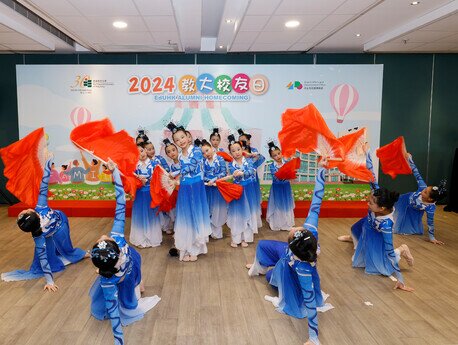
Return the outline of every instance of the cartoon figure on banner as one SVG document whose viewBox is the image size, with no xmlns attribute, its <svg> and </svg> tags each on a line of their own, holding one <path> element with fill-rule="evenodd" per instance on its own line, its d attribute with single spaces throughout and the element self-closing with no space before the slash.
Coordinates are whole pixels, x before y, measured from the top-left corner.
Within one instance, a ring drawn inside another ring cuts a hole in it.
<svg viewBox="0 0 458 345">
<path fill-rule="evenodd" d="M 349 84 L 340 84 L 335 86 L 332 90 L 330 94 L 330 102 L 334 109 L 337 115 L 337 123 L 342 123 L 345 117 L 348 113 L 354 109 L 358 102 L 359 98 L 359 94 L 355 87 Z"/>
<path fill-rule="evenodd" d="M 75 127 L 76 127 L 80 125 L 91 121 L 91 113 L 87 108 L 81 107 L 76 107 L 71 111 L 70 115 L 70 119 Z"/>
</svg>

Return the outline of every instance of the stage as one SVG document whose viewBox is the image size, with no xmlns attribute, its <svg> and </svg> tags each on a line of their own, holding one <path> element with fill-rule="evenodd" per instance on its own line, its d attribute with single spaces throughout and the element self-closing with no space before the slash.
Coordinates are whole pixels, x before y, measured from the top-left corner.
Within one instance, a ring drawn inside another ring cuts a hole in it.
<svg viewBox="0 0 458 345">
<path fill-rule="evenodd" d="M 50 201 L 48 203 L 51 208 L 61 210 L 69 217 L 114 217 L 115 204 L 115 200 L 101 201 Z M 365 216 L 367 213 L 367 202 L 363 201 L 323 201 L 320 212 L 320 218 L 356 218 Z M 295 218 L 303 218 L 307 216 L 311 201 L 296 201 L 295 214 Z M 22 203 L 18 203 L 8 208 L 8 217 L 15 217 L 23 210 L 29 207 Z M 127 217 L 131 216 L 132 201 L 127 201 Z M 267 202 L 263 201 L 262 206 L 263 216 L 265 217 L 267 206 Z"/>
</svg>

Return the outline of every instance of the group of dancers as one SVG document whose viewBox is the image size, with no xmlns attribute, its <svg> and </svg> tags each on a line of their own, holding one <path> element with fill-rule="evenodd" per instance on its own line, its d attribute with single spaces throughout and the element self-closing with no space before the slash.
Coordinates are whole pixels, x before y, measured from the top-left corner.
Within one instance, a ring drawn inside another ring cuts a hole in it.
<svg viewBox="0 0 458 345">
<path fill-rule="evenodd" d="M 238 141 L 233 134 L 228 137 L 229 145 L 228 150 L 233 159 L 229 164 L 218 155 L 221 137 L 217 129 L 213 130 L 209 141 L 203 140 L 194 144 L 191 134 L 183 127 L 171 123 L 167 126 L 172 134 L 171 139 L 163 139 L 166 156 L 170 159 L 170 164 L 162 157 L 155 155 L 155 149 L 143 132 L 136 138 L 140 159 L 135 172 L 142 185 L 137 191 L 133 206 L 130 239 L 133 245 L 141 247 L 159 246 L 162 241 L 162 231 L 174 232 L 175 246 L 182 262 L 196 261 L 198 255 L 207 253 L 209 238 L 219 239 L 223 237 L 222 226 L 226 223 L 231 233 L 231 247 L 248 246 L 261 226 L 261 195 L 256 170 L 266 159 L 250 145 L 250 135 L 240 130 Z M 122 327 L 138 320 L 161 300 L 158 296 L 141 297 L 144 290 L 141 273 L 141 256 L 126 240 L 124 233 L 126 202 L 121 176 L 115 162 L 109 160 L 106 165 L 112 173 L 115 187 L 116 205 L 114 224 L 109 235 L 100 237 L 89 252 L 73 247 L 67 218 L 63 212 L 49 208 L 47 201 L 47 193 L 53 157 L 47 156 L 36 208 L 22 211 L 16 220 L 21 231 L 30 232 L 35 243 L 35 254 L 29 270 L 19 270 L 1 274 L 2 281 L 15 281 L 45 277 L 45 290 L 58 291 L 52 273 L 63 271 L 66 265 L 90 257 L 99 275 L 90 290 L 92 316 L 100 320 L 110 319 L 115 344 L 124 344 Z M 306 344 L 319 344 L 317 311 L 325 311 L 331 307 L 325 303 L 327 295 L 322 292 L 316 263 L 320 252 L 318 221 L 325 185 L 327 157 L 320 159 L 310 211 L 302 227 L 294 227 L 294 201 L 289 181 L 276 179 L 275 172 L 286 162 L 279 147 L 269 142 L 269 153 L 274 162 L 271 166 L 273 181 L 266 218 L 272 230 L 289 230 L 287 242 L 262 240 L 258 242 L 254 262 L 247 265 L 249 277 L 265 273 L 268 282 L 278 290 L 278 296 L 269 299 L 279 311 L 295 317 L 308 319 L 309 337 Z M 351 235 L 340 236 L 338 240 L 354 242 L 355 251 L 352 260 L 353 267 L 362 267 L 367 274 L 396 275 L 395 289 L 414 291 L 405 284 L 399 268 L 399 261 L 402 257 L 412 266 L 414 261 L 408 247 L 404 244 L 395 249 L 393 245 L 393 233 L 408 234 L 423 234 L 422 217 L 425 211 L 428 216 L 428 237 L 433 244 L 444 244 L 435 238 L 433 220 L 436 202 L 445 196 L 445 186 L 426 186 L 410 156 L 409 161 L 419 186 L 418 191 L 401 196 L 378 185 L 374 178 L 368 203 L 368 215 L 352 226 Z M 151 208 L 150 186 L 152 173 L 158 164 L 166 171 L 179 187 L 175 209 L 166 213 Z M 214 184 L 221 179 L 230 179 L 243 187 L 243 196 L 227 204 Z M 374 172 L 369 149 L 366 149 L 367 167 Z"/>
</svg>

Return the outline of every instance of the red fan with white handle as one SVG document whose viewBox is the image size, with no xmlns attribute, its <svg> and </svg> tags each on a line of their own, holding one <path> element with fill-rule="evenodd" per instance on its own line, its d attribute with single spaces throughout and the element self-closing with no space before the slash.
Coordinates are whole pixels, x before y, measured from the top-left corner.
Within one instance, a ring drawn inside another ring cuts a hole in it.
<svg viewBox="0 0 458 345">
<path fill-rule="evenodd" d="M 300 163 L 300 158 L 296 157 L 297 158 L 294 158 L 282 165 L 279 169 L 275 174 L 276 177 L 281 180 L 293 180 L 297 178 L 296 174 L 298 169 L 299 169 L 301 162 Z"/>
<path fill-rule="evenodd" d="M 231 162 L 233 161 L 233 157 L 231 156 L 227 153 L 223 151 L 219 151 L 218 150 L 217 155 L 221 157 L 227 162 Z"/>
<path fill-rule="evenodd" d="M 228 182 L 223 180 L 216 180 L 216 186 L 224 199 L 228 203 L 232 202 L 231 201 L 240 199 L 243 193 L 243 186 L 233 183 Z"/>
<path fill-rule="evenodd" d="M 407 153 L 403 136 L 401 136 L 396 139 L 390 143 L 380 148 L 375 152 L 380 161 L 382 170 L 384 174 L 390 175 L 394 179 L 397 175 L 401 174 L 408 175 L 412 173 L 412 171 L 407 159 Z"/>
<path fill-rule="evenodd" d="M 154 169 L 150 185 L 150 192 L 152 199 L 151 204 L 151 208 L 159 207 L 159 211 L 167 212 L 174 208 L 176 204 L 177 194 L 176 182 L 170 176 L 165 169 L 161 165 L 157 165 Z"/>
</svg>

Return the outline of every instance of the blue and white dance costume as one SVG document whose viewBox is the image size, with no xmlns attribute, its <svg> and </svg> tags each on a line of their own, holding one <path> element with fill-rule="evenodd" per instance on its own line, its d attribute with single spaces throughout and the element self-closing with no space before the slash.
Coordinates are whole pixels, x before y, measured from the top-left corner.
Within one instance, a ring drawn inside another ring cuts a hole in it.
<svg viewBox="0 0 458 345">
<path fill-rule="evenodd" d="M 150 188 L 150 182 L 154 168 L 157 164 L 151 162 L 148 157 L 144 162 L 139 162 L 135 171 L 136 176 L 147 178 L 146 184 L 137 190 L 133 204 L 132 209 L 130 241 L 133 245 L 140 247 L 155 247 L 161 245 L 162 239 L 161 219 L 158 213 L 158 208 L 152 209 L 150 205 L 151 201 Z"/>
<path fill-rule="evenodd" d="M 179 162 L 177 163 L 172 162 L 170 165 L 170 172 L 174 177 L 178 176 L 181 172 L 181 167 Z M 170 230 L 173 230 L 173 222 L 175 222 L 176 214 L 176 207 L 174 208 L 168 212 L 167 212 L 170 219 Z"/>
<path fill-rule="evenodd" d="M 282 164 L 278 164 L 277 162 L 273 162 L 270 166 L 270 171 L 273 180 L 269 195 L 266 219 L 270 226 L 271 230 L 290 230 L 294 225 L 294 208 L 295 206 L 290 181 L 286 180 L 280 180 L 274 175 L 285 162 L 286 164 L 286 160 L 282 159 Z"/>
<path fill-rule="evenodd" d="M 234 174 L 235 171 L 243 171 L 243 176 L 234 177 L 234 183 L 243 186 L 243 193 L 240 199 L 231 201 L 228 206 L 228 211 L 227 224 L 231 231 L 232 242 L 239 245 L 242 241 L 249 242 L 253 242 L 254 238 L 254 233 L 257 233 L 257 203 L 255 181 L 255 169 L 253 165 L 253 161 L 249 158 L 242 157 L 242 162 L 240 166 L 234 159 L 230 164 L 229 167 L 230 174 Z"/>
<path fill-rule="evenodd" d="M 70 236 L 70 232 L 68 220 L 66 216 L 63 212 L 49 208 L 47 200 L 48 188 L 52 163 L 49 159 L 45 164 L 45 168 L 42 180 L 40 186 L 38 201 L 34 211 L 39 215 L 42 234 L 33 238 L 35 243 L 34 258 L 29 270 L 18 270 L 0 274 L 3 281 L 14 281 L 36 279 L 44 276 L 46 280 L 47 284 L 54 284 L 52 272 L 59 272 L 65 269 L 65 265 L 78 262 L 85 257 L 85 251 L 79 248 L 74 248 Z"/>
<path fill-rule="evenodd" d="M 222 226 L 226 223 L 227 219 L 228 207 L 226 202 L 216 186 L 211 186 L 207 185 L 205 187 L 211 223 L 212 237 L 216 239 L 221 239 L 223 236 Z M 208 159 L 204 159 L 204 181 L 207 183 L 213 183 L 217 180 L 226 176 L 226 164 L 223 158 L 214 153 L 211 163 Z"/>
<path fill-rule="evenodd" d="M 190 145 L 187 151 L 187 155 L 183 155 L 183 152 L 179 154 L 181 176 L 176 207 L 176 216 L 174 228 L 175 234 L 175 246 L 180 252 L 180 261 L 187 255 L 194 256 L 207 253 L 207 245 L 208 237 L 211 233 L 210 218 L 203 177 L 202 164 L 203 166 L 203 156 L 200 148 Z"/>
<path fill-rule="evenodd" d="M 393 213 L 382 216 L 377 216 L 369 209 L 368 216 L 363 218 L 353 225 L 351 229 L 351 233 L 355 249 L 352 259 L 352 267 L 365 268 L 365 273 L 375 275 L 381 275 L 390 276 L 394 273 L 399 281 L 403 284 L 403 278 L 398 263 L 400 259 L 400 251 L 393 248 Z M 369 151 L 366 156 L 366 163 L 367 167 L 372 173 L 374 178 L 374 182 L 370 184 L 372 192 L 379 188 L 375 178 L 372 161 Z"/>
<path fill-rule="evenodd" d="M 296 258 L 289 249 L 287 242 L 261 240 L 258 244 L 254 262 L 249 272 L 250 276 L 265 274 L 267 281 L 279 291 L 279 298 L 269 299 L 276 306 L 278 311 L 297 318 L 308 318 L 309 337 L 315 344 L 319 344 L 317 310 L 324 311 L 334 308 L 329 304 L 325 304 L 326 295 L 321 291 L 320 280 L 316 263 L 303 262 Z M 309 212 L 303 227 L 312 232 L 318 241 L 318 219 L 324 191 L 325 177 L 325 168 L 320 168 L 317 175 L 313 198 Z M 275 266 L 272 270 L 268 269 Z"/>
<path fill-rule="evenodd" d="M 262 222 L 261 215 L 262 211 L 261 206 L 262 200 L 262 196 L 259 178 L 258 176 L 257 169 L 264 163 L 265 159 L 265 157 L 259 153 L 259 151 L 255 148 L 251 147 L 251 152 L 253 153 L 257 153 L 258 155 L 257 159 L 253 159 L 253 165 L 255 169 L 255 179 L 254 179 L 256 195 L 256 201 L 258 205 L 257 210 L 257 227 L 260 228 L 262 227 Z"/>
<path fill-rule="evenodd" d="M 120 255 L 116 267 L 120 270 L 110 278 L 98 276 L 91 288 L 89 294 L 91 298 L 91 313 L 96 319 L 101 320 L 110 319 L 114 338 L 114 344 L 118 345 L 124 344 L 124 340 L 122 326 L 125 326 L 143 318 L 144 314 L 155 306 L 161 299 L 157 296 L 140 298 L 141 266 L 141 256 L 135 249 L 129 246 L 125 240 L 124 234 L 126 205 L 125 196 L 119 171 L 116 168 L 113 172 L 116 196 L 116 207 L 114 223 L 111 231 L 110 236 L 117 244 L 120 250 Z"/>
<path fill-rule="evenodd" d="M 421 192 L 427 187 L 411 157 L 409 159 L 409 164 L 416 179 L 418 186 L 417 191 L 401 195 L 399 199 L 395 205 L 395 209 L 393 217 L 394 221 L 394 233 L 409 235 L 414 234 L 423 235 L 424 231 L 422 220 L 424 214 L 426 211 L 427 217 L 428 234 L 430 241 L 435 241 L 434 230 L 434 215 L 436 208 L 435 203 L 426 203 L 422 201 Z"/>
</svg>

